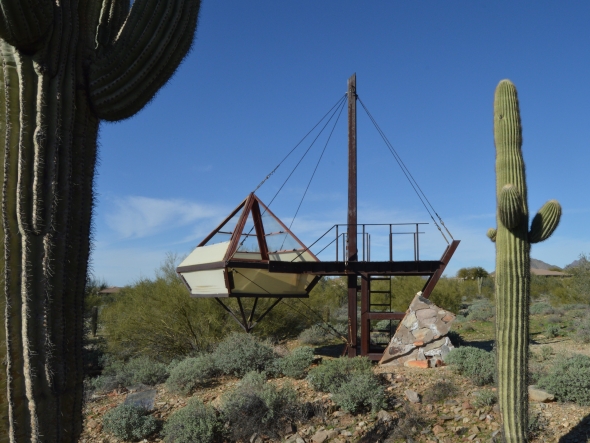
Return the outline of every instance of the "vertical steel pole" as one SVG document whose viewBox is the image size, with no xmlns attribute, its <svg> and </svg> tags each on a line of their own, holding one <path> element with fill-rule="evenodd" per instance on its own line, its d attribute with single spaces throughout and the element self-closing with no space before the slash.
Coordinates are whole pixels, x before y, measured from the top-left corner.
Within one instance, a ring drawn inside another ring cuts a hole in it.
<svg viewBox="0 0 590 443">
<path fill-rule="evenodd" d="M 348 81 L 348 170 L 348 218 L 347 222 L 348 242 L 348 262 L 354 261 L 358 261 L 357 244 L 357 156 L 356 123 L 356 74 L 353 74 Z M 356 275 L 348 275 L 348 306 L 349 328 L 349 344 L 348 353 L 349 357 L 353 357 L 357 355 L 357 300 L 358 284 Z"/>
</svg>

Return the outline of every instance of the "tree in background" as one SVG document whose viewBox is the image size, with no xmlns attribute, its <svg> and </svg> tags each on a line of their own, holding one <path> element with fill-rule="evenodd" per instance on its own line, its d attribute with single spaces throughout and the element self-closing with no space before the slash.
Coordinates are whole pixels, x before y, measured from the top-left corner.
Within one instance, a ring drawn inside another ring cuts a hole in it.
<svg viewBox="0 0 590 443">
<path fill-rule="evenodd" d="M 103 308 L 101 315 L 106 341 L 107 352 L 120 361 L 139 356 L 146 356 L 158 361 L 168 362 L 177 357 L 191 356 L 208 349 L 226 334 L 238 328 L 227 314 L 213 299 L 205 298 L 199 299 L 190 297 L 186 287 L 175 271 L 178 260 L 175 255 L 168 255 L 157 272 L 154 279 L 145 278 L 121 290 L 114 301 Z"/>
<path fill-rule="evenodd" d="M 485 278 L 489 277 L 489 273 L 485 269 L 481 267 L 469 267 L 465 268 L 462 268 L 457 271 L 456 276 L 457 278 L 461 278 L 467 280 L 475 280 L 478 278 Z"/>
<path fill-rule="evenodd" d="M 170 78 L 191 46 L 200 6 L 200 0 L 137 0 L 132 3 L 128 0 L 0 0 L 0 54 L 3 68 L 0 72 L 0 139 L 2 143 L 2 264 L 3 323 L 0 327 L 0 354 L 6 368 L 6 376 L 0 379 L 0 441 L 77 442 L 82 429 L 84 296 L 87 277 L 98 127 L 100 120 L 117 121 L 130 117 L 144 107 Z"/>
</svg>

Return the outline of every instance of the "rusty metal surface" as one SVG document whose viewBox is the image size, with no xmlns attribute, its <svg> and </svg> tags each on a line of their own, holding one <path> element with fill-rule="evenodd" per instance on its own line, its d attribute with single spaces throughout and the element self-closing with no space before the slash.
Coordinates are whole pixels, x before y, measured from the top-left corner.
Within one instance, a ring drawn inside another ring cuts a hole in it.
<svg viewBox="0 0 590 443">
<path fill-rule="evenodd" d="M 447 247 L 441 259 L 439 268 L 436 271 L 429 279 L 426 283 L 422 291 L 422 296 L 428 299 L 433 290 L 457 248 L 461 240 L 453 240 L 451 244 L 447 246 Z"/>
</svg>

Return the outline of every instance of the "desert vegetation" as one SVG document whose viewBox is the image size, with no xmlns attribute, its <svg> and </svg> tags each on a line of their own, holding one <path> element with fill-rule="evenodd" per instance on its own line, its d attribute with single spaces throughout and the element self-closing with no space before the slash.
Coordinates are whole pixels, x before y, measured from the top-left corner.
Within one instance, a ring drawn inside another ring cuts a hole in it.
<svg viewBox="0 0 590 443">
<path fill-rule="evenodd" d="M 87 327 L 86 422 L 95 425 L 85 427 L 85 441 L 139 441 L 192 442 L 271 441 L 311 441 L 317 433 L 326 433 L 329 441 L 357 441 L 386 436 L 389 442 L 405 442 L 408 434 L 416 441 L 432 441 L 436 429 L 438 441 L 452 441 L 476 431 L 468 425 L 450 427 L 446 419 L 452 409 L 470 404 L 462 416 L 478 413 L 474 421 L 479 430 L 473 440 L 482 442 L 499 437 L 495 367 L 493 278 L 443 277 L 431 300 L 458 315 L 449 336 L 456 347 L 445 358 L 446 367 L 416 372 L 410 368 L 379 367 L 365 358 L 340 358 L 346 333 L 346 287 L 344 279 L 325 279 L 318 284 L 309 299 L 281 304 L 251 334 L 245 334 L 221 307 L 211 300 L 190 298 L 174 272 L 175 258 L 169 255 L 153 279 L 144 279 L 105 299 L 90 289 L 86 297 L 99 312 L 96 338 Z M 558 405 L 589 406 L 590 355 L 574 351 L 590 341 L 590 310 L 587 293 L 579 292 L 590 274 L 587 269 L 570 271 L 572 278 L 531 280 L 529 382 L 554 395 Z M 392 279 L 397 309 L 404 310 L 423 280 L 414 277 Z M 542 411 L 532 410 L 528 421 L 531 441 L 541 441 L 553 431 Z M 134 392 L 155 392 L 153 404 L 127 402 Z M 406 389 L 415 389 L 420 399 L 417 405 L 408 400 Z M 391 322 L 392 334 L 397 323 Z M 567 350 L 559 347 L 569 343 Z"/>
</svg>

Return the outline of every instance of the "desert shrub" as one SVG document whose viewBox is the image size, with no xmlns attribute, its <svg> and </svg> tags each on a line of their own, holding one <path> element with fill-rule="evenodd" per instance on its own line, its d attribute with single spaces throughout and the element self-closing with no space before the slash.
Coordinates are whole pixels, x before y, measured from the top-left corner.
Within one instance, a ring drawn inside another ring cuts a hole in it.
<svg viewBox="0 0 590 443">
<path fill-rule="evenodd" d="M 540 378 L 537 384 L 540 388 L 554 394 L 559 401 L 572 401 L 582 406 L 586 406 L 590 405 L 590 357 L 579 354 L 575 354 L 568 359 L 556 359 L 546 376 Z"/>
<path fill-rule="evenodd" d="M 250 334 L 234 332 L 219 343 L 212 355 L 213 360 L 217 369 L 224 374 L 242 376 L 251 371 L 261 371 L 274 372 L 276 367 L 276 362 L 277 356 L 271 346 L 260 341 Z"/>
<path fill-rule="evenodd" d="M 532 303 L 529 307 L 529 311 L 531 315 L 541 315 L 552 314 L 554 313 L 554 309 L 549 303 L 545 302 L 535 302 L 537 303 Z"/>
<path fill-rule="evenodd" d="M 340 386 L 333 391 L 332 401 L 342 409 L 351 413 L 357 413 L 369 409 L 375 412 L 385 407 L 385 400 L 384 389 L 380 384 L 378 378 L 371 372 L 359 372 L 351 375 L 349 379 L 340 384 Z"/>
<path fill-rule="evenodd" d="M 411 441 L 407 437 L 415 434 L 428 425 L 428 422 L 420 411 L 405 403 L 402 408 L 398 409 L 397 412 L 399 419 L 392 431 L 389 435 L 387 441 L 393 440 L 396 441 L 400 440 L 405 441 Z"/>
<path fill-rule="evenodd" d="M 202 401 L 196 398 L 192 398 L 185 407 L 177 411 L 169 417 L 163 427 L 162 433 L 166 441 L 172 443 L 191 443 L 195 442 L 206 443 L 214 442 L 220 435 L 222 426 L 215 410 L 212 406 L 205 405 Z"/>
<path fill-rule="evenodd" d="M 547 369 L 546 365 L 537 361 L 533 360 L 529 360 L 528 369 L 529 384 L 536 384 L 539 380 L 541 378 L 547 374 Z M 543 358 L 539 355 L 538 357 Z"/>
<path fill-rule="evenodd" d="M 363 357 L 347 358 L 349 357 L 341 357 L 339 358 L 325 361 L 318 366 L 310 370 L 307 379 L 314 389 L 326 392 L 335 392 L 339 386 L 348 380 L 353 374 L 362 373 L 372 373 L 370 360 Z"/>
<path fill-rule="evenodd" d="M 286 376 L 298 379 L 299 378 L 303 378 L 306 374 L 307 370 L 311 364 L 314 358 L 314 350 L 310 347 L 300 347 L 295 349 L 288 355 L 278 360 L 278 365 L 280 372 Z"/>
<path fill-rule="evenodd" d="M 465 332 L 472 332 L 476 330 L 473 326 L 469 324 L 466 324 L 462 326 L 462 331 Z"/>
<path fill-rule="evenodd" d="M 320 345 L 333 338 L 331 335 L 329 335 L 325 328 L 318 325 L 314 325 L 304 330 L 299 334 L 298 339 L 301 343 L 311 345 Z"/>
<path fill-rule="evenodd" d="M 575 326 L 573 337 L 575 341 L 583 343 L 590 343 L 590 317 L 585 317 L 578 321 Z"/>
<path fill-rule="evenodd" d="M 553 355 L 553 349 L 551 346 L 547 345 L 543 345 L 540 350 L 541 352 L 541 357 L 543 361 L 549 360 Z"/>
<path fill-rule="evenodd" d="M 473 401 L 472 400 L 473 405 L 477 408 L 481 408 L 483 407 L 490 406 L 497 402 L 497 394 L 490 390 L 485 389 L 477 392 Z"/>
<path fill-rule="evenodd" d="M 528 418 L 528 427 L 527 431 L 529 439 L 531 440 L 545 434 L 544 432 L 547 427 L 548 423 L 541 413 L 537 412 L 530 412 Z"/>
<path fill-rule="evenodd" d="M 168 376 L 168 366 L 153 360 L 148 357 L 138 357 L 125 362 L 109 358 L 105 358 L 103 366 L 103 370 L 101 375 L 91 380 L 90 385 L 93 389 L 100 391 L 109 391 L 121 386 L 128 387 L 139 384 L 143 384 L 151 386 L 164 382 Z"/>
<path fill-rule="evenodd" d="M 190 394 L 196 387 L 208 381 L 216 372 L 215 364 L 209 354 L 196 357 L 190 357 L 174 365 L 166 384 L 167 389 L 171 392 L 186 395 Z"/>
<path fill-rule="evenodd" d="M 168 366 L 160 362 L 155 361 L 147 357 L 138 357 L 130 360 L 124 367 L 125 372 L 129 374 L 133 384 L 139 384 L 139 383 L 151 386 L 154 386 L 165 381 L 168 377 Z"/>
<path fill-rule="evenodd" d="M 176 357 L 192 355 L 206 350 L 221 337 L 228 328 L 234 327 L 223 308 L 212 299 L 197 299 L 188 297 L 186 287 L 175 272 L 177 258 L 169 255 L 153 280 L 145 278 L 119 292 L 115 301 L 105 306 L 101 312 L 101 319 L 107 339 L 107 351 L 122 361 L 137 356 L 146 356 L 158 361 L 167 362 Z"/>
<path fill-rule="evenodd" d="M 467 320 L 472 321 L 487 321 L 491 319 L 495 314 L 495 308 L 493 304 L 489 301 L 485 299 L 479 299 L 469 306 L 468 311 Z"/>
<path fill-rule="evenodd" d="M 246 374 L 235 390 L 223 395 L 221 407 L 221 414 L 223 421 L 229 424 L 228 431 L 229 437 L 234 440 L 245 440 L 249 438 L 255 433 L 263 434 L 273 438 L 279 437 L 288 424 L 298 420 L 301 416 L 301 409 L 297 399 L 296 393 L 289 385 L 279 389 L 266 381 L 265 373 L 251 372 Z"/>
<path fill-rule="evenodd" d="M 477 385 L 483 385 L 493 383 L 495 379 L 495 358 L 494 354 L 474 347 L 461 347 L 450 351 L 445 358 L 446 363 L 453 366 L 458 373 L 469 378 Z"/>
<path fill-rule="evenodd" d="M 423 403 L 434 403 L 442 401 L 450 397 L 454 397 L 458 394 L 458 390 L 455 385 L 447 381 L 442 380 L 436 382 L 424 393 L 423 398 Z"/>
<path fill-rule="evenodd" d="M 560 332 L 560 329 L 558 325 L 553 324 L 549 324 L 546 328 L 544 334 L 545 336 L 549 338 L 553 338 L 559 336 Z"/>
<path fill-rule="evenodd" d="M 551 324 L 557 324 L 561 323 L 562 320 L 561 319 L 558 315 L 553 314 L 548 317 L 546 321 Z"/>
<path fill-rule="evenodd" d="M 146 437 L 154 432 L 157 428 L 157 421 L 149 413 L 146 409 L 140 406 L 122 404 L 107 412 L 103 417 L 103 427 L 105 431 L 114 435 L 115 437 L 126 440 L 138 440 Z"/>
</svg>

